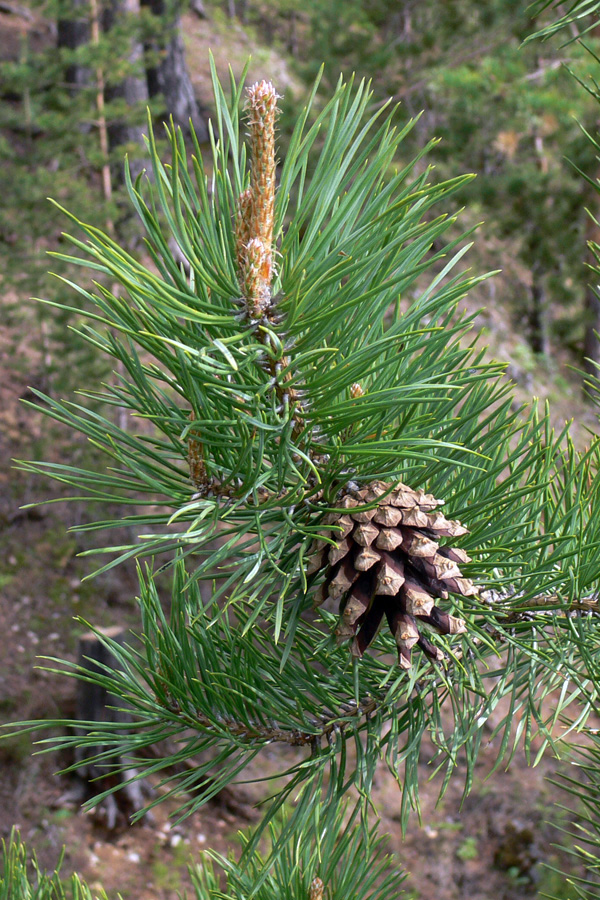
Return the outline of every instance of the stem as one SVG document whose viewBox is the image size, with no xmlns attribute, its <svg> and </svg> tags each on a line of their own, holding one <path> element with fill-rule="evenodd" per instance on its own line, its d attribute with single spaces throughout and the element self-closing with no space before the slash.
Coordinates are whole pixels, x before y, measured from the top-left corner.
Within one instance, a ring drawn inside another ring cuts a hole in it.
<svg viewBox="0 0 600 900">
<path fill-rule="evenodd" d="M 358 704 L 343 704 L 340 713 L 336 715 L 323 716 L 321 720 L 321 728 L 319 732 L 280 729 L 275 723 L 271 726 L 252 726 L 233 720 L 226 720 L 222 723 L 230 734 L 253 743 L 260 741 L 268 743 L 285 743 L 291 746 L 307 746 L 316 744 L 323 738 L 329 739 L 333 732 L 337 730 L 343 731 L 345 727 L 345 718 L 363 716 L 368 717 L 376 711 L 379 704 L 374 698 Z M 216 730 L 210 717 L 198 710 L 194 716 L 184 715 L 184 719 L 195 729 L 200 728 L 211 731 Z M 172 700 L 169 705 L 170 712 L 180 716 L 181 710 L 176 700 Z"/>
</svg>

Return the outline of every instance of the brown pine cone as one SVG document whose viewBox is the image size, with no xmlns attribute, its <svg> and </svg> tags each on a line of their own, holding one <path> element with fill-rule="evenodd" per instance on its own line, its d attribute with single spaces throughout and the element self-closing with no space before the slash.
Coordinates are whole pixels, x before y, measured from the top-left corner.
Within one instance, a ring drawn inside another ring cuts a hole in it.
<svg viewBox="0 0 600 900">
<path fill-rule="evenodd" d="M 374 638 L 385 616 L 398 648 L 398 663 L 404 668 L 411 668 L 411 648 L 416 645 L 430 658 L 438 661 L 444 658 L 442 651 L 434 646 L 421 631 L 423 624 L 442 634 L 464 633 L 466 629 L 464 621 L 445 613 L 435 605 L 436 598 L 447 599 L 449 592 L 466 596 L 476 595 L 478 590 L 469 579 L 463 577 L 458 564 L 471 561 L 462 549 L 440 545 L 439 539 L 463 536 L 468 531 L 457 521 L 448 520 L 438 509 L 443 503 L 432 496 L 399 483 L 392 489 L 392 484 L 376 481 L 365 488 L 345 492 L 339 504 L 344 513 L 331 513 L 325 521 L 330 537 L 337 541 L 337 547 L 320 538 L 312 546 L 308 569 L 309 575 L 326 568 L 326 577 L 317 594 L 316 606 L 329 598 L 340 601 L 340 621 L 336 631 L 339 640 L 352 639 L 352 653 L 361 657 Z M 370 510 L 363 507 L 372 503 Z"/>
</svg>

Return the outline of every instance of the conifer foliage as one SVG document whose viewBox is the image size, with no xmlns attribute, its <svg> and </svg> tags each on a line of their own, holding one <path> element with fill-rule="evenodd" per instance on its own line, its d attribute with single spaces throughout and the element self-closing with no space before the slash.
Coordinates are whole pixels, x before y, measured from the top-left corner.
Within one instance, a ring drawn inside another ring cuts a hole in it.
<svg viewBox="0 0 600 900">
<path fill-rule="evenodd" d="M 565 433 L 554 436 L 545 413 L 516 408 L 500 366 L 485 362 L 468 337 L 471 323 L 457 305 L 476 280 L 456 268 L 467 248 L 446 208 L 465 177 L 434 184 L 420 159 L 395 169 L 406 129 L 395 130 L 393 109 L 371 111 L 368 86 L 340 83 L 329 102 L 316 112 L 310 101 L 295 127 L 285 159 L 275 166 L 276 89 L 263 81 L 247 90 L 232 80 L 229 100 L 214 76 L 216 114 L 206 169 L 199 148 L 190 159 L 181 133 L 171 128 L 169 163 L 161 162 L 151 128 L 147 139 L 153 177 L 127 178 L 129 196 L 146 234 L 147 263 L 126 252 L 108 235 L 69 216 L 81 234 L 66 261 L 92 271 L 94 287 L 68 283 L 94 307 L 80 335 L 119 365 L 119 382 L 83 393 L 84 402 L 40 396 L 45 413 L 88 436 L 108 457 L 102 473 L 60 464 L 22 463 L 26 469 L 58 478 L 81 495 L 106 504 L 108 518 L 82 527 L 106 531 L 120 524 L 134 525 L 140 539 L 102 549 L 112 555 L 104 570 L 129 557 L 148 558 L 140 570 L 140 640 L 125 647 L 99 634 L 119 662 L 118 670 L 95 676 L 67 662 L 58 668 L 78 678 L 95 678 L 127 707 L 128 722 L 89 723 L 89 732 L 47 739 L 50 747 L 101 746 L 100 763 L 118 754 L 136 761 L 136 777 L 150 773 L 181 798 L 181 815 L 197 808 L 241 773 L 266 745 L 288 744 L 299 755 L 273 789 L 262 823 L 244 843 L 239 864 L 221 859 L 229 884 L 224 896 L 207 868 L 197 880 L 198 897 L 306 897 L 323 889 L 328 900 L 395 896 L 401 876 L 374 862 L 380 842 L 367 817 L 375 766 L 383 759 L 398 780 L 401 819 L 418 803 L 417 765 L 421 740 L 427 731 L 434 739 L 445 787 L 460 759 L 469 790 L 485 724 L 503 697 L 508 709 L 494 726 L 500 760 L 519 743 L 551 746 L 553 724 L 576 701 L 579 726 L 596 702 L 597 621 L 590 611 L 598 584 L 597 547 L 600 540 L 598 443 L 578 455 Z M 132 413 L 127 430 L 85 403 L 85 396 Z M 172 570 L 173 589 L 168 610 L 154 579 L 157 568 Z M 141 751 L 150 745 L 173 748 L 150 762 Z M 344 814 L 344 796 L 356 785 L 359 804 Z M 112 502 L 131 505 L 130 516 L 109 516 Z M 335 640 L 352 637 L 355 655 Z M 392 633 L 377 629 L 385 613 Z M 187 262 L 175 260 L 175 244 Z"/>
</svg>

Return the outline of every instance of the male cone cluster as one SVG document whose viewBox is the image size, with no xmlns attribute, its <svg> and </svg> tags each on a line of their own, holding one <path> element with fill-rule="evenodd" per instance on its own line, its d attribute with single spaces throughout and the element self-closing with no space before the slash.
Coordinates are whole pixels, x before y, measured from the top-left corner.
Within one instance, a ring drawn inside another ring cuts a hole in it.
<svg viewBox="0 0 600 900">
<path fill-rule="evenodd" d="M 476 595 L 479 591 L 460 571 L 460 564 L 471 561 L 463 550 L 441 544 L 440 539 L 459 537 L 467 532 L 460 522 L 448 520 L 437 508 L 445 502 L 400 483 L 395 486 L 377 481 L 364 488 L 348 490 L 338 503 L 344 513 L 331 513 L 325 521 L 330 537 L 337 542 L 335 546 L 321 538 L 314 542 L 308 568 L 309 574 L 327 568 L 326 577 L 317 594 L 317 606 L 329 598 L 340 601 L 340 621 L 336 631 L 339 640 L 352 639 L 352 653 L 360 658 L 375 637 L 384 617 L 396 641 L 400 666 L 410 669 L 412 648 L 416 645 L 431 659 L 440 660 L 445 656 L 420 630 L 425 626 L 444 635 L 466 632 L 464 621 L 448 614 L 435 605 L 437 599 L 448 599 L 449 592 L 466 596 Z"/>
<path fill-rule="evenodd" d="M 250 186 L 238 196 L 236 222 L 236 252 L 239 281 L 243 296 L 245 317 L 254 323 L 269 319 L 272 309 L 271 284 L 274 272 L 273 253 L 273 235 L 276 179 L 275 128 L 278 95 L 271 82 L 261 81 L 250 86 L 247 90 L 250 149 Z"/>
</svg>

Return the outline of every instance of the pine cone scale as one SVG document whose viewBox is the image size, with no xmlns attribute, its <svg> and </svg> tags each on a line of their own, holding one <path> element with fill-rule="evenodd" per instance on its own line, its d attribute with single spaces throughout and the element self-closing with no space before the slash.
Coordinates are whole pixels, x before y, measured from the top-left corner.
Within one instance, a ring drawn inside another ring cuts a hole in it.
<svg viewBox="0 0 600 900">
<path fill-rule="evenodd" d="M 400 510 L 401 514 L 401 521 L 402 525 L 414 528 L 424 528 L 428 527 L 430 523 L 430 519 L 427 513 L 422 511 L 417 507 L 407 510 Z"/>
<path fill-rule="evenodd" d="M 343 538 L 347 537 L 353 530 L 355 527 L 355 523 L 351 516 L 344 515 L 337 519 L 335 524 L 340 527 L 340 537 Z"/>
<path fill-rule="evenodd" d="M 383 595 L 396 596 L 402 586 L 405 582 L 404 565 L 402 561 L 395 558 L 387 553 L 383 553 L 382 561 L 377 572 L 375 591 L 376 595 Z"/>
<path fill-rule="evenodd" d="M 431 659 L 434 661 L 441 662 L 444 658 L 444 654 L 442 650 L 434 645 L 428 638 L 421 634 L 417 644 L 422 651 Z"/>
<path fill-rule="evenodd" d="M 372 547 L 363 547 L 357 555 L 354 562 L 355 567 L 362 572 L 366 572 L 381 560 L 382 556 L 379 551 Z"/>
<path fill-rule="evenodd" d="M 331 547 L 328 554 L 328 559 L 331 566 L 333 566 L 345 557 L 351 549 L 353 545 L 352 538 L 349 536 L 339 541 L 337 547 Z"/>
<path fill-rule="evenodd" d="M 366 523 L 364 524 L 358 524 L 354 529 L 352 536 L 354 541 L 362 547 L 370 547 L 380 534 L 380 530 L 377 526 L 370 523 Z"/>
<path fill-rule="evenodd" d="M 400 591 L 400 596 L 404 604 L 405 610 L 412 615 L 418 615 L 422 614 L 429 615 L 434 606 L 435 602 L 434 598 L 421 586 L 419 582 L 411 578 L 407 577 Z"/>
<path fill-rule="evenodd" d="M 372 518 L 375 523 L 388 527 L 394 527 L 399 525 L 402 521 L 402 510 L 400 510 L 391 506 L 383 506 L 382 508 L 376 509 Z"/>
<path fill-rule="evenodd" d="M 467 555 L 465 551 L 460 548 L 452 548 L 447 546 L 439 547 L 439 553 L 443 556 L 459 564 L 462 563 L 469 563 L 473 560 Z"/>
<path fill-rule="evenodd" d="M 403 549 L 409 556 L 414 557 L 434 558 L 439 548 L 438 544 L 426 536 L 415 530 L 403 527 L 401 529 Z"/>
<path fill-rule="evenodd" d="M 414 645 L 418 643 L 420 637 L 418 627 L 414 618 L 410 615 L 397 610 L 387 616 L 388 624 L 393 635 L 398 649 L 398 662 L 401 667 L 407 669 L 411 667 L 411 652 Z"/>
<path fill-rule="evenodd" d="M 340 599 L 352 586 L 359 577 L 359 572 L 355 568 L 351 556 L 346 556 L 338 568 L 329 586 L 329 593 L 333 600 Z"/>
<path fill-rule="evenodd" d="M 384 598 L 379 597 L 375 597 L 373 604 L 365 616 L 358 634 L 355 638 L 352 645 L 352 653 L 356 656 L 362 657 L 365 651 L 375 638 L 381 624 L 386 607 Z"/>
<path fill-rule="evenodd" d="M 375 545 L 378 549 L 392 551 L 396 549 L 403 541 L 402 532 L 397 528 L 386 528 L 384 527 L 379 530 Z"/>
<path fill-rule="evenodd" d="M 354 587 L 344 606 L 342 615 L 345 622 L 350 625 L 356 625 L 361 617 L 368 612 L 372 599 L 372 594 L 369 583 L 363 581 Z"/>
</svg>

